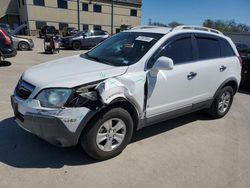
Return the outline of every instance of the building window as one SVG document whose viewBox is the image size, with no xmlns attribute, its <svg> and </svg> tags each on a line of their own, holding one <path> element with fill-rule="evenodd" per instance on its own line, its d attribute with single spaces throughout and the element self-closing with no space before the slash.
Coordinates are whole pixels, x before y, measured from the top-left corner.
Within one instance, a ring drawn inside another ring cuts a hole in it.
<svg viewBox="0 0 250 188">
<path fill-rule="evenodd" d="M 94 8 L 93 6 L 94 12 L 98 12 L 101 13 L 102 11 L 102 6 L 100 5 L 94 4 Z"/>
<path fill-rule="evenodd" d="M 102 30 L 102 27 L 99 25 L 94 25 L 94 30 Z"/>
<path fill-rule="evenodd" d="M 57 0 L 58 8 L 67 9 L 68 7 L 67 1 L 65 0 Z"/>
<path fill-rule="evenodd" d="M 20 9 L 21 5 L 20 0 L 18 0 L 18 6 Z"/>
<path fill-rule="evenodd" d="M 130 14 L 130 16 L 137 16 L 137 10 L 135 9 L 131 9 Z"/>
<path fill-rule="evenodd" d="M 82 3 L 82 11 L 88 11 L 88 3 Z"/>
<path fill-rule="evenodd" d="M 22 5 L 26 4 L 25 3 L 25 0 L 22 0 Z"/>
<path fill-rule="evenodd" d="M 83 31 L 85 31 L 89 30 L 89 26 L 87 24 L 83 24 Z"/>
<path fill-rule="evenodd" d="M 44 26 L 48 24 L 44 21 L 37 21 L 35 22 L 36 24 L 36 29 L 40 29 Z"/>
<path fill-rule="evenodd" d="M 66 27 L 68 27 L 68 24 L 66 23 L 59 23 L 59 30 L 62 30 Z"/>
<path fill-rule="evenodd" d="M 45 6 L 44 0 L 33 0 L 33 4 L 37 6 Z"/>
</svg>

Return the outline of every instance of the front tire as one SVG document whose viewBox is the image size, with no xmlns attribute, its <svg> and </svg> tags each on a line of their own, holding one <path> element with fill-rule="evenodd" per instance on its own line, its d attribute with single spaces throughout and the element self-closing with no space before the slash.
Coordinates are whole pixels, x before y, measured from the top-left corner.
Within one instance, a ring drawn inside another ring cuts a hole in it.
<svg viewBox="0 0 250 188">
<path fill-rule="evenodd" d="M 19 42 L 18 47 L 18 49 L 22 51 L 26 51 L 30 49 L 30 47 L 28 43 L 26 42 Z"/>
<path fill-rule="evenodd" d="M 222 88 L 219 92 L 215 99 L 214 99 L 213 103 L 208 112 L 214 118 L 221 118 L 225 116 L 227 114 L 231 107 L 233 101 L 234 93 L 233 88 L 229 86 L 225 86 L 227 87 Z"/>
<path fill-rule="evenodd" d="M 95 118 L 94 122 L 88 125 L 87 129 L 82 136 L 80 140 L 82 146 L 86 153 L 91 157 L 98 160 L 106 160 L 114 157 L 118 155 L 123 151 L 130 141 L 132 137 L 133 133 L 133 121 L 129 113 L 125 110 L 121 108 L 115 108 L 99 115 Z"/>
<path fill-rule="evenodd" d="M 72 48 L 75 50 L 81 50 L 81 43 L 78 41 L 74 41 L 72 44 Z"/>
</svg>

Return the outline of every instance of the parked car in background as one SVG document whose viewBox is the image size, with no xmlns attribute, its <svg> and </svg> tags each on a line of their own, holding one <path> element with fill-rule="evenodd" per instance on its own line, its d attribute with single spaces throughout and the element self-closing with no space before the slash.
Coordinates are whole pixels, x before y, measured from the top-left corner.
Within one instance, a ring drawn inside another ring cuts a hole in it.
<svg viewBox="0 0 250 188">
<path fill-rule="evenodd" d="M 242 61 L 242 82 L 250 82 L 250 47 L 248 45 L 240 43 L 236 43 L 236 46 L 239 53 L 241 57 Z"/>
<path fill-rule="evenodd" d="M 23 73 L 11 98 L 15 119 L 19 126 L 57 146 L 66 147 L 81 144 L 84 150 L 92 157 L 99 160 L 109 159 L 121 153 L 130 141 L 134 132 L 145 127 L 192 112 L 205 109 L 213 118 L 222 118 L 227 114 L 231 107 L 234 97 L 239 87 L 241 76 L 241 66 L 237 50 L 231 39 L 216 30 L 207 28 L 191 26 L 182 26 L 177 28 L 145 27 L 138 27 L 118 34 L 103 42 L 95 48 L 84 54 L 56 60 L 33 67 Z"/>
<path fill-rule="evenodd" d="M 71 36 L 79 32 L 76 28 L 72 27 L 64 27 L 62 32 L 62 36 L 64 37 Z"/>
<path fill-rule="evenodd" d="M 42 27 L 39 31 L 39 37 L 41 38 L 45 36 L 47 34 L 55 35 L 58 34 L 58 30 L 53 26 L 48 26 L 46 25 Z"/>
<path fill-rule="evenodd" d="M 8 33 L 11 37 L 13 41 L 14 47 L 16 49 L 23 51 L 30 50 L 34 48 L 34 43 L 32 39 L 27 38 L 19 36 L 17 36 L 15 35 L 24 28 L 26 27 L 26 24 L 22 24 L 22 25 L 18 27 L 14 30 L 13 29 L 10 33 L 9 31 Z"/>
<path fill-rule="evenodd" d="M 83 31 L 79 32 L 74 35 L 66 37 L 61 38 L 61 46 L 66 48 L 70 48 L 75 50 L 79 50 L 84 47 L 85 48 L 89 48 L 93 47 L 97 45 L 103 41 L 110 37 L 110 36 L 108 33 L 108 32 L 101 30 L 93 30 L 89 31 Z"/>
<path fill-rule="evenodd" d="M 0 62 L 5 59 L 8 58 L 10 58 L 16 56 L 17 52 L 15 48 L 14 47 L 13 42 L 11 37 L 8 33 L 7 31 L 2 28 L 0 28 Z"/>
</svg>

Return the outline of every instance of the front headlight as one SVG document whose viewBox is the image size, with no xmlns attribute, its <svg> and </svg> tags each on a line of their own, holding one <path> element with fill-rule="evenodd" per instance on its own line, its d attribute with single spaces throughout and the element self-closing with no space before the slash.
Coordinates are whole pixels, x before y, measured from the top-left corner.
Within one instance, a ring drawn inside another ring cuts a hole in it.
<svg viewBox="0 0 250 188">
<path fill-rule="evenodd" d="M 40 92 L 36 98 L 36 99 L 40 101 L 41 106 L 49 108 L 56 108 L 63 107 L 69 98 L 72 93 L 72 89 L 46 89 L 41 92 Z"/>
</svg>

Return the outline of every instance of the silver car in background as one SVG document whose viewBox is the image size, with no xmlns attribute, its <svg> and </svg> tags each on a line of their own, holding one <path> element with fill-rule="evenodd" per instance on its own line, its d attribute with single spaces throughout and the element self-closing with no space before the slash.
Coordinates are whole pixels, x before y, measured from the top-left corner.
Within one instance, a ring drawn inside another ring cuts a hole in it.
<svg viewBox="0 0 250 188">
<path fill-rule="evenodd" d="M 34 47 L 34 43 L 32 39 L 22 37 L 18 36 L 15 35 L 24 28 L 26 27 L 26 24 L 22 24 L 22 25 L 18 27 L 14 30 L 12 30 L 8 31 L 9 36 L 12 38 L 14 47 L 16 49 L 22 51 L 32 50 Z"/>
</svg>

